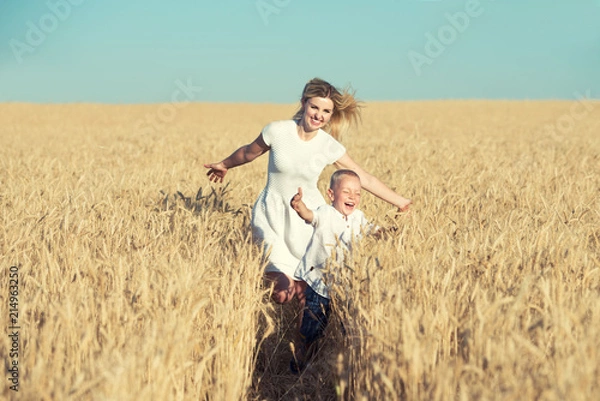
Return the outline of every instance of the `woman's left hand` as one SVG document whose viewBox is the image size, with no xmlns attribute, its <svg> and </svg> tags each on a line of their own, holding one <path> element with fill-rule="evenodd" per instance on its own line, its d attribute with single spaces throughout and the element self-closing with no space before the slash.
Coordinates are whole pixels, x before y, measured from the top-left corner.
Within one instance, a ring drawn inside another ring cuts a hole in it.
<svg viewBox="0 0 600 401">
<path fill-rule="evenodd" d="M 400 211 L 403 212 L 408 212 L 410 208 L 410 205 L 412 205 L 412 200 L 404 198 L 403 202 L 402 202 L 398 205 L 397 205 Z"/>
</svg>

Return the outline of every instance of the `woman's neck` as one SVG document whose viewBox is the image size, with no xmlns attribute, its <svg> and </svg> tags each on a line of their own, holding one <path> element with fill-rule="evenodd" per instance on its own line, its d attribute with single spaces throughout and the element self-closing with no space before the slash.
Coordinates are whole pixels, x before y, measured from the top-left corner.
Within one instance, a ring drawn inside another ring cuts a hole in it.
<svg viewBox="0 0 600 401">
<path fill-rule="evenodd" d="M 317 134 L 318 130 L 309 131 L 307 132 L 304 127 L 301 121 L 297 121 L 297 133 L 300 139 L 304 141 L 308 141 L 315 137 Z"/>
</svg>

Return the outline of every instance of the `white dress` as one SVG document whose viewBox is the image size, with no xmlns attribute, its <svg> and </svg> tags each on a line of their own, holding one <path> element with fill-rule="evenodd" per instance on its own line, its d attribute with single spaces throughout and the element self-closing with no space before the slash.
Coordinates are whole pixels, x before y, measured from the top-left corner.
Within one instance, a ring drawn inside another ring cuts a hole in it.
<svg viewBox="0 0 600 401">
<path fill-rule="evenodd" d="M 265 143 L 270 146 L 267 183 L 254 205 L 252 212 L 252 225 L 254 238 L 263 245 L 263 249 L 269 260 L 266 272 L 281 272 L 292 277 L 305 251 L 312 234 L 313 228 L 297 215 L 290 205 L 291 198 L 297 193 L 298 187 L 302 187 L 304 204 L 311 210 L 326 203 L 317 186 L 318 178 L 326 165 L 332 164 L 344 155 L 346 151 L 345 147 L 324 131 L 320 129 L 315 137 L 308 141 L 301 140 L 297 132 L 297 123 L 292 120 L 271 122 L 262 130 L 262 137 Z"/>
</svg>

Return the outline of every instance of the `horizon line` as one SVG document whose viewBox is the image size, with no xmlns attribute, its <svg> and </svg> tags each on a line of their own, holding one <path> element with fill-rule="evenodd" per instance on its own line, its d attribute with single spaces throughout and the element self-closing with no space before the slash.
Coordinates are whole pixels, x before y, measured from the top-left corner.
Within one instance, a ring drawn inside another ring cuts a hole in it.
<svg viewBox="0 0 600 401">
<path fill-rule="evenodd" d="M 0 101 L 0 105 L 37 105 L 41 106 L 46 105 L 93 105 L 116 106 L 148 106 L 170 104 L 212 104 L 235 105 L 267 105 L 290 106 L 297 105 L 298 102 L 238 101 L 185 101 L 171 102 L 173 101 L 157 102 L 123 103 L 113 102 L 83 101 L 50 102 L 34 101 L 18 101 Z M 600 98 L 586 98 L 581 98 L 437 98 L 415 99 L 379 100 L 372 100 L 357 99 L 364 103 L 408 103 L 431 102 L 479 102 L 483 101 L 488 102 L 554 102 L 559 101 L 572 102 L 589 101 L 593 102 L 600 101 Z"/>
</svg>

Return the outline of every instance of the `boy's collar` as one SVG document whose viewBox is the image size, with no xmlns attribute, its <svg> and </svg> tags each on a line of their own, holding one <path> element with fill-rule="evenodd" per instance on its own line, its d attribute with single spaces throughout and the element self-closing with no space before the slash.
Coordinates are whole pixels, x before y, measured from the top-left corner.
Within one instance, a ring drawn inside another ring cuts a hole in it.
<svg viewBox="0 0 600 401">
<path fill-rule="evenodd" d="M 342 213 L 336 209 L 333 205 L 330 204 L 329 206 L 334 210 L 336 214 L 337 214 L 343 219 L 347 221 L 348 219 L 349 218 L 354 214 L 355 210 L 347 216 Z"/>
</svg>

